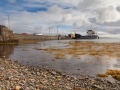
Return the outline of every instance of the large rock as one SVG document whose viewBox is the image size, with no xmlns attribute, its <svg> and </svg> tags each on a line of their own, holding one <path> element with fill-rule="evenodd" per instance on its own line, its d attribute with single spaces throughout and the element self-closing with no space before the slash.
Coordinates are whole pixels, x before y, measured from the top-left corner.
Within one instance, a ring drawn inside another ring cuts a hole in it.
<svg viewBox="0 0 120 90">
<path fill-rule="evenodd" d="M 0 41 L 6 42 L 11 41 L 15 41 L 19 40 L 15 37 L 14 38 L 13 31 L 9 30 L 8 28 L 3 25 L 0 25 Z"/>
</svg>

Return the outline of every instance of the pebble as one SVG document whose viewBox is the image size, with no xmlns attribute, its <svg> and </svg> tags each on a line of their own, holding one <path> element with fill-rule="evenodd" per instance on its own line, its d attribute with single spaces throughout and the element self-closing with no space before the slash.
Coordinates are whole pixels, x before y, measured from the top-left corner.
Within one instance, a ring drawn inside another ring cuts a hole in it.
<svg viewBox="0 0 120 90">
<path fill-rule="evenodd" d="M 20 90 L 21 87 L 17 85 L 15 87 L 14 85 L 12 89 L 15 90 Z"/>
<path fill-rule="evenodd" d="M 114 83 L 107 80 L 101 78 L 91 77 L 89 75 L 87 76 L 81 76 L 83 75 L 75 76 L 69 75 L 61 72 L 50 69 L 46 67 L 37 67 L 25 66 L 18 63 L 20 62 L 15 61 L 15 62 L 11 60 L 4 60 L 0 59 L 0 90 L 120 90 L 120 83 L 119 81 L 115 81 Z"/>
</svg>

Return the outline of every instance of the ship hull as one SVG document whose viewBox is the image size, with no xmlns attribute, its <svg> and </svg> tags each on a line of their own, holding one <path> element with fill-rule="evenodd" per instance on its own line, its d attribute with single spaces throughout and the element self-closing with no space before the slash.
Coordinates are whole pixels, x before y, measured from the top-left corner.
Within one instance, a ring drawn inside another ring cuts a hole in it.
<svg viewBox="0 0 120 90">
<path fill-rule="evenodd" d="M 96 35 L 94 36 L 81 36 L 80 39 L 98 39 L 100 38 Z"/>
<path fill-rule="evenodd" d="M 68 36 L 72 39 L 99 39 L 99 36 L 97 35 L 92 31 L 92 32 L 91 34 L 91 30 L 89 30 L 89 34 L 85 35 L 84 36 L 76 33 L 74 34 L 69 34 Z M 87 33 L 88 33 L 88 32 L 87 31 Z"/>
<path fill-rule="evenodd" d="M 99 39 L 99 36 L 97 35 L 87 36 L 75 35 L 77 36 L 73 39 Z"/>
</svg>

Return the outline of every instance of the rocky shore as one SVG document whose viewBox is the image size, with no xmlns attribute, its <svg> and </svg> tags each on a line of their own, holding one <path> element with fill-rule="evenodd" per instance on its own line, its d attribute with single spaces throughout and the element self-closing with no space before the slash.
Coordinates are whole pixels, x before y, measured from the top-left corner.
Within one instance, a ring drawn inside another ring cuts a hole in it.
<svg viewBox="0 0 120 90">
<path fill-rule="evenodd" d="M 74 76 L 68 75 L 64 73 L 57 71 L 55 71 L 45 67 L 35 66 L 37 67 L 26 66 L 19 64 L 18 61 L 4 60 L 0 59 L 0 90 L 120 90 L 120 83 L 119 81 L 111 82 L 101 78 L 88 76 Z"/>
</svg>

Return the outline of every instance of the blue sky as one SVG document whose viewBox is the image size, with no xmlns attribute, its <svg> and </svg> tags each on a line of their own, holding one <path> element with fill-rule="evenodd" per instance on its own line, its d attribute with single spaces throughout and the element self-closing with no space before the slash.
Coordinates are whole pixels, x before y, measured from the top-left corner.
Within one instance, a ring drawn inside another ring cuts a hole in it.
<svg viewBox="0 0 120 90">
<path fill-rule="evenodd" d="M 10 29 L 14 31 L 16 33 L 22 33 L 27 31 L 29 34 L 38 33 L 42 33 L 48 36 L 49 28 L 51 28 L 51 35 L 55 35 L 56 33 L 57 27 L 55 26 L 59 26 L 59 34 L 67 35 L 68 34 L 75 31 L 76 33 L 85 34 L 87 30 L 88 28 L 89 30 L 91 23 L 92 25 L 92 29 L 96 31 L 100 36 L 113 37 L 120 37 L 120 0 L 115 0 L 117 1 L 111 0 L 1 0 L 0 3 L 0 24 L 4 25 L 8 27 L 9 27 L 8 18 L 9 17 L 5 15 L 9 15 L 10 27 Z"/>
</svg>

